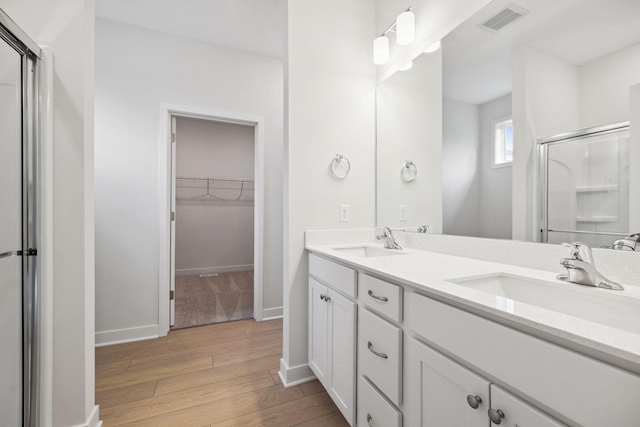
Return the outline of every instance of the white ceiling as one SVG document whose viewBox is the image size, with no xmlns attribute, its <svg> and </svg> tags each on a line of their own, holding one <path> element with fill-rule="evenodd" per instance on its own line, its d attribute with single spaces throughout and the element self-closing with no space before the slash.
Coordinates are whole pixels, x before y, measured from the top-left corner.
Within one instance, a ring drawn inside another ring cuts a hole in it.
<svg viewBox="0 0 640 427">
<path fill-rule="evenodd" d="M 133 25 L 148 29 L 185 37 L 230 48 L 283 59 L 284 53 L 284 38 L 286 26 L 286 0 L 96 0 L 96 13 L 98 17 Z"/>
<path fill-rule="evenodd" d="M 578 66 L 640 42 L 640 0 L 495 0 L 443 39 L 444 82 L 443 91 L 445 97 L 475 104 L 481 104 L 511 92 L 511 53 L 522 46 L 530 46 Z M 495 34 L 477 26 L 509 4 L 515 4 L 529 10 L 529 14 Z"/>
</svg>

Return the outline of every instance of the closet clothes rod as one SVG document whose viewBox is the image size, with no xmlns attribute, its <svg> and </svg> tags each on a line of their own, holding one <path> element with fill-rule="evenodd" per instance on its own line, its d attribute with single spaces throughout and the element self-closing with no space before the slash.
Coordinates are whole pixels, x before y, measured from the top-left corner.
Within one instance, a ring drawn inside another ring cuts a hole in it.
<svg viewBox="0 0 640 427">
<path fill-rule="evenodd" d="M 177 199 L 182 200 L 210 200 L 227 202 L 240 201 L 254 201 L 255 181 L 247 179 L 237 179 L 202 177 L 188 177 L 176 176 Z M 199 190 L 198 194 L 193 192 Z"/>
</svg>

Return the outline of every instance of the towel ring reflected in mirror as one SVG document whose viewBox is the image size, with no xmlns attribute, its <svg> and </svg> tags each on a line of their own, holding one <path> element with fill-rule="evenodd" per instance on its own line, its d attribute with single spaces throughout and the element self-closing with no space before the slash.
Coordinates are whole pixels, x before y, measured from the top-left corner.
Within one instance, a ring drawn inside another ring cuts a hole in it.
<svg viewBox="0 0 640 427">
<path fill-rule="evenodd" d="M 402 181 L 408 183 L 415 181 L 417 174 L 417 167 L 412 161 L 406 160 L 401 169 L 401 173 L 400 173 Z"/>
<path fill-rule="evenodd" d="M 337 154 L 331 162 L 329 168 L 330 174 L 336 179 L 341 180 L 345 178 L 349 175 L 351 166 L 348 158 L 340 154 Z"/>
</svg>

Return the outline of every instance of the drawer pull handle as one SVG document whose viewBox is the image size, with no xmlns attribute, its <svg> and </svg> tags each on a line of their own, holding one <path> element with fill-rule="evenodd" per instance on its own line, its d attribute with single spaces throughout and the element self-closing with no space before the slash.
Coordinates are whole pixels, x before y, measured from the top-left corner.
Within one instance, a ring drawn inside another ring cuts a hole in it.
<svg viewBox="0 0 640 427">
<path fill-rule="evenodd" d="M 489 417 L 491 421 L 495 424 L 501 424 L 502 419 L 506 417 L 503 411 L 499 409 L 498 410 L 490 409 L 488 412 Z"/>
<path fill-rule="evenodd" d="M 373 423 L 371 415 L 368 412 L 367 414 L 367 422 L 370 427 L 375 427 L 375 425 Z"/>
<path fill-rule="evenodd" d="M 469 394 L 468 396 L 467 394 L 467 402 L 471 408 L 476 409 L 478 408 L 480 403 L 482 403 L 482 401 L 481 397 L 477 395 L 473 395 Z"/>
<path fill-rule="evenodd" d="M 383 353 L 377 352 L 374 350 L 372 349 L 373 345 L 369 340 L 368 344 L 368 348 L 372 353 L 381 358 L 388 359 L 388 355 Z"/>
<path fill-rule="evenodd" d="M 388 298 L 383 296 L 377 296 L 373 294 L 372 290 L 368 290 L 368 295 L 373 298 L 381 301 L 386 302 L 388 301 Z"/>
</svg>

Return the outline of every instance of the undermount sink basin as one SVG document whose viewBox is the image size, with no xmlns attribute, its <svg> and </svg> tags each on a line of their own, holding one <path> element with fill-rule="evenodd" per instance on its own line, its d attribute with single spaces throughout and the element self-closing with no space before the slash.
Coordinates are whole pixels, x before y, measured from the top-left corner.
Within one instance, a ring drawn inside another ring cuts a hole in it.
<svg viewBox="0 0 640 427">
<path fill-rule="evenodd" d="M 334 250 L 338 251 L 345 254 L 357 256 L 362 257 L 379 257 L 399 255 L 404 255 L 405 253 L 398 250 L 392 249 L 387 249 L 378 247 L 366 246 L 360 246 L 356 247 L 334 248 Z"/>
<path fill-rule="evenodd" d="M 617 291 L 605 291 L 591 287 L 568 283 L 559 283 L 549 282 L 503 273 L 455 279 L 449 281 L 468 288 L 488 293 L 500 297 L 520 302 L 591 321 L 635 333 L 640 333 L 640 300 L 622 295 Z"/>
</svg>

